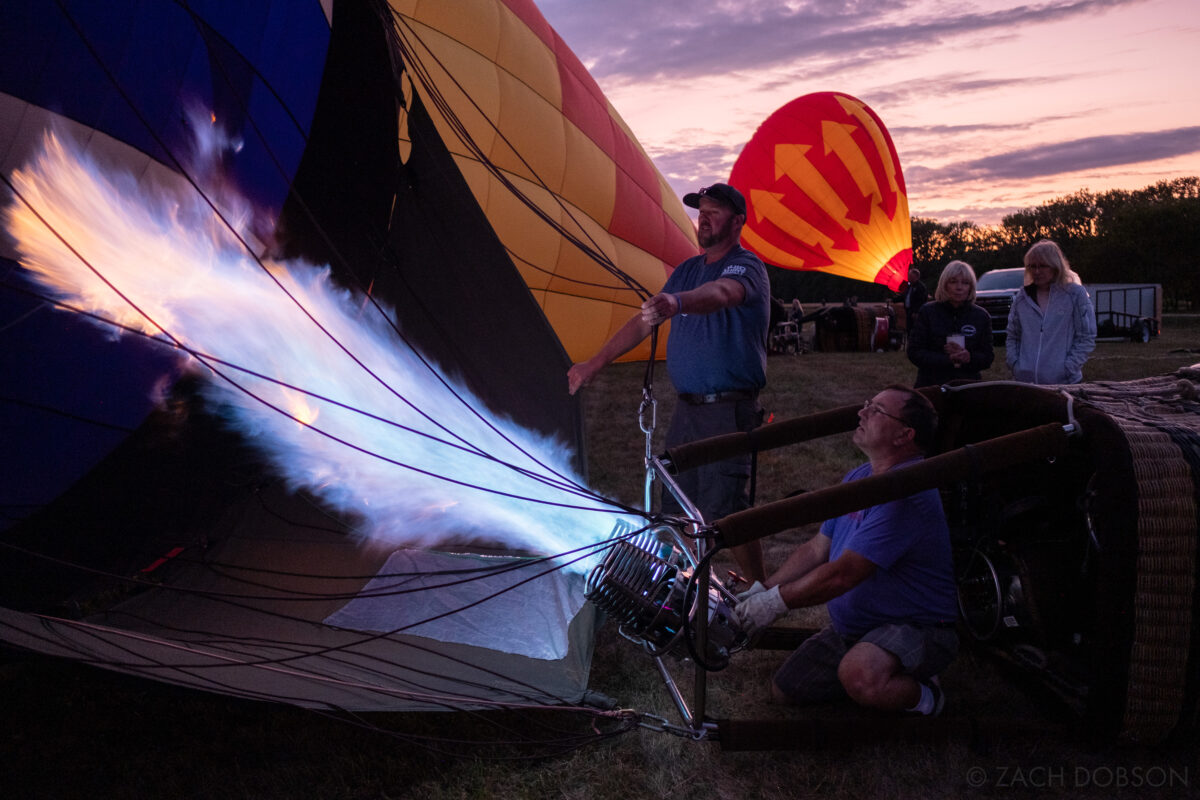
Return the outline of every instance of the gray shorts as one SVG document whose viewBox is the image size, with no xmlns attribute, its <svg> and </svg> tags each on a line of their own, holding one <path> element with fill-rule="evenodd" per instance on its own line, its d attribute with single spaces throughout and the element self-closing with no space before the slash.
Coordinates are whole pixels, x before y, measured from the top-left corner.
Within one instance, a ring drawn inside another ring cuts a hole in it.
<svg viewBox="0 0 1200 800">
<path fill-rule="evenodd" d="M 789 656 L 774 677 L 775 685 L 796 704 L 820 703 L 847 697 L 838 677 L 838 666 L 851 647 L 860 642 L 869 642 L 894 655 L 899 659 L 904 673 L 921 680 L 937 675 L 951 663 L 957 654 L 958 638 L 953 627 L 893 624 L 879 627 L 858 638 L 841 636 L 830 625 L 807 639 Z"/>
</svg>

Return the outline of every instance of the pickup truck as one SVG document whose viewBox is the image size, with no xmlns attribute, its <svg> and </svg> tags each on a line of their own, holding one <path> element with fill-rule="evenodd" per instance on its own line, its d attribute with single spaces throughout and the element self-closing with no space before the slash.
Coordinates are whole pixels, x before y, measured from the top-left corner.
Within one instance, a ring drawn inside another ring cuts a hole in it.
<svg viewBox="0 0 1200 800">
<path fill-rule="evenodd" d="M 1147 342 L 1161 333 L 1162 293 L 1160 284 L 1143 283 L 1139 284 L 1085 284 L 1095 309 L 1099 339 Z M 1008 315 L 1015 294 L 1023 288 L 1024 268 L 990 270 L 979 278 L 975 302 L 991 316 L 994 339 L 998 345 L 1006 340 Z"/>
</svg>

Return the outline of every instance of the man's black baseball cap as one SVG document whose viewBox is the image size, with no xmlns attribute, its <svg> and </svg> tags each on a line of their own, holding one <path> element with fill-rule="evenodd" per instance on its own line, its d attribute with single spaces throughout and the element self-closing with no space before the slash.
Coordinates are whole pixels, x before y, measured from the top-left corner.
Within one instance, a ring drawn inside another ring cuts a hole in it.
<svg viewBox="0 0 1200 800">
<path fill-rule="evenodd" d="M 700 189 L 698 192 L 686 194 L 683 198 L 684 205 L 694 208 L 699 208 L 700 197 L 708 197 L 720 201 L 733 209 L 736 214 L 746 215 L 746 204 L 743 195 L 736 189 L 726 183 L 717 183 Z"/>
</svg>

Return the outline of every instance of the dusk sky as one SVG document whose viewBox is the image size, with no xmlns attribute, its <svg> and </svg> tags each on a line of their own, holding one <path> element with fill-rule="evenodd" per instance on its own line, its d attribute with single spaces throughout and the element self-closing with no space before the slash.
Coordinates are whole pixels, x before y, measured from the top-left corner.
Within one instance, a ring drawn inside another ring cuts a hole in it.
<svg viewBox="0 0 1200 800">
<path fill-rule="evenodd" d="M 539 8 L 588 68 L 677 192 L 727 179 L 738 152 L 768 114 L 795 97 L 817 91 L 842 91 L 868 103 L 888 127 L 900 155 L 912 215 L 996 225 L 1006 213 L 1082 189 L 1139 188 L 1163 179 L 1200 174 L 1200 0 L 1059 0 L 1025 4 L 988 0 L 721 0 L 703 3 L 679 0 L 538 0 Z"/>
</svg>

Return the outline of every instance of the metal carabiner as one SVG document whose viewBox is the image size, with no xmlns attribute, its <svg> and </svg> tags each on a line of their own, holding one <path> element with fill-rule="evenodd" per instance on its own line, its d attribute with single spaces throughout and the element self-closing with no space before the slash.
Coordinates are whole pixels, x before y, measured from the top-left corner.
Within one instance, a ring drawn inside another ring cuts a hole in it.
<svg viewBox="0 0 1200 800">
<path fill-rule="evenodd" d="M 648 512 L 652 510 L 653 502 L 653 486 L 656 474 L 653 465 L 653 435 L 656 425 L 656 414 L 657 404 L 650 387 L 646 386 L 643 390 L 643 398 L 638 411 L 639 427 L 645 435 L 644 458 L 643 468 L 645 472 L 643 507 Z M 646 421 L 648 410 L 650 421 L 648 427 Z"/>
<path fill-rule="evenodd" d="M 657 403 L 650 391 L 644 389 L 641 403 L 638 410 L 638 416 L 639 426 L 642 432 L 646 434 L 648 442 L 656 426 L 656 417 Z M 649 427 L 647 427 L 646 420 L 646 414 L 648 408 L 650 412 L 650 418 Z"/>
</svg>

